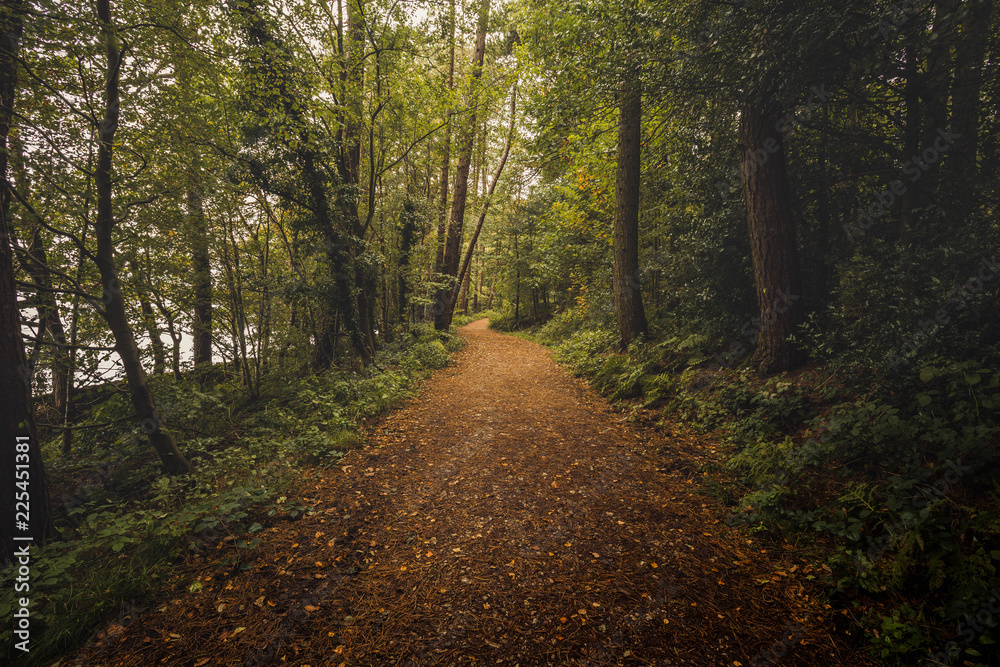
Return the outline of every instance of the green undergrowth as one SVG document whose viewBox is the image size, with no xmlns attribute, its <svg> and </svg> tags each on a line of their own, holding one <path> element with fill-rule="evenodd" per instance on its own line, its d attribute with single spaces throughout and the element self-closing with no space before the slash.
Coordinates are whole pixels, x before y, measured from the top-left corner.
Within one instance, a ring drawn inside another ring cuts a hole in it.
<svg viewBox="0 0 1000 667">
<path fill-rule="evenodd" d="M 492 325 L 493 320 L 501 316 L 501 312 L 496 310 L 489 310 L 466 314 L 456 314 L 453 319 L 453 323 L 456 327 L 484 319 L 490 319 Z"/>
<path fill-rule="evenodd" d="M 554 348 L 556 359 L 612 400 L 631 407 L 641 406 L 719 436 L 727 446 L 727 460 L 720 474 L 706 476 L 705 490 L 729 501 L 731 523 L 761 537 L 799 544 L 830 573 L 824 580 L 832 602 L 860 624 L 874 657 L 896 664 L 1000 665 L 1000 577 L 1000 486 L 998 474 L 1000 431 L 1000 373 L 975 361 L 931 357 L 915 367 L 906 392 L 870 387 L 866 396 L 845 388 L 864 384 L 817 366 L 765 379 L 717 363 L 716 344 L 698 334 L 669 335 L 656 342 L 639 341 L 620 353 L 615 332 L 584 329 L 574 315 L 565 313 L 525 335 Z"/>
<path fill-rule="evenodd" d="M 402 399 L 413 396 L 420 380 L 447 363 L 460 344 L 458 337 L 422 325 L 379 353 L 375 367 L 367 369 L 334 369 L 318 374 L 298 370 L 302 364 L 279 363 L 264 377 L 257 395 L 224 378 L 212 387 L 164 376 L 153 378 L 153 391 L 166 424 L 193 465 L 192 474 L 165 477 L 140 431 L 133 427 L 126 395 L 119 392 L 98 403 L 79 423 L 72 460 L 59 456 L 60 438 L 52 436 L 43 443 L 59 537 L 43 547 L 31 547 L 29 592 L 15 592 L 15 569 L 3 570 L 0 618 L 11 619 L 18 597 L 30 598 L 30 654 L 16 650 L 12 625 L 0 625 L 0 645 L 7 664 L 43 665 L 75 649 L 106 621 L 147 607 L 157 598 L 184 587 L 174 578 L 175 566 L 192 554 L 212 554 L 216 568 L 228 571 L 251 568 L 251 556 L 265 527 L 279 521 L 294 520 L 313 509 L 294 499 L 294 482 L 302 468 L 333 465 L 350 449 L 363 443 L 358 423 L 387 411 Z"/>
</svg>

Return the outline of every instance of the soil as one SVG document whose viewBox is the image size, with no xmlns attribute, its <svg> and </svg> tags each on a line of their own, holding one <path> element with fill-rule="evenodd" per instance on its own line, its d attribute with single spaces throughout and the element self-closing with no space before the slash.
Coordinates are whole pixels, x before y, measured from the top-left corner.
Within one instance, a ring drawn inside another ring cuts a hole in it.
<svg viewBox="0 0 1000 667">
<path fill-rule="evenodd" d="M 105 629 L 71 665 L 461 665 L 869 665 L 844 620 L 825 604 L 814 571 L 792 550 L 755 540 L 726 525 L 722 506 L 699 493 L 703 465 L 718 445 L 682 430 L 641 428 L 559 367 L 543 346 L 491 331 L 484 319 L 459 329 L 466 342 L 455 362 L 426 381 L 419 396 L 370 428 L 368 447 L 350 452 L 336 468 L 312 470 L 301 478 L 299 502 L 316 507 L 312 515 L 271 525 L 242 568 L 221 568 L 215 555 L 183 565 L 184 593 L 142 613 L 126 615 Z"/>
</svg>

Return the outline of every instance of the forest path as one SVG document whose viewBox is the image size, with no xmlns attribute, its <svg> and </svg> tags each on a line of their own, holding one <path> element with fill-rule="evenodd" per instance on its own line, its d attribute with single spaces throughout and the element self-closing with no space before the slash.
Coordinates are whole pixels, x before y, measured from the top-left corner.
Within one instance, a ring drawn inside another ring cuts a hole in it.
<svg viewBox="0 0 1000 667">
<path fill-rule="evenodd" d="M 302 481 L 303 502 L 317 506 L 316 514 L 269 527 L 249 572 L 192 571 L 204 587 L 113 628 L 84 654 L 85 664 L 174 665 L 524 665 L 859 665 L 864 659 L 833 633 L 834 620 L 810 592 L 816 590 L 799 570 L 725 525 L 719 505 L 694 492 L 697 463 L 662 434 L 628 425 L 605 401 L 560 369 L 543 346 L 490 331 L 484 319 L 459 329 L 467 343 L 455 363 L 428 379 L 417 399 L 386 417 L 377 427 L 372 446 L 349 453 L 342 467 L 320 471 Z"/>
</svg>

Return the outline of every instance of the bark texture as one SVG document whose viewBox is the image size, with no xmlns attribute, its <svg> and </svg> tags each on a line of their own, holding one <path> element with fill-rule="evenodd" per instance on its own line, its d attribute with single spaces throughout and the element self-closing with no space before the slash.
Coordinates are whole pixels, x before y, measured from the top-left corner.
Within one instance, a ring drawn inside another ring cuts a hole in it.
<svg viewBox="0 0 1000 667">
<path fill-rule="evenodd" d="M 629 67 L 620 90 L 615 213 L 613 233 L 613 293 L 620 344 L 624 349 L 635 337 L 649 333 L 642 300 L 638 257 L 641 148 L 641 84 L 635 67 Z"/>
<path fill-rule="evenodd" d="M 804 355 L 788 341 L 804 318 L 801 273 L 793 215 L 791 210 L 782 137 L 776 126 L 777 115 L 760 108 L 746 108 L 740 113 L 739 132 L 740 169 L 746 207 L 759 313 L 757 346 L 750 359 L 750 366 L 762 375 L 792 370 L 804 362 Z"/>
</svg>

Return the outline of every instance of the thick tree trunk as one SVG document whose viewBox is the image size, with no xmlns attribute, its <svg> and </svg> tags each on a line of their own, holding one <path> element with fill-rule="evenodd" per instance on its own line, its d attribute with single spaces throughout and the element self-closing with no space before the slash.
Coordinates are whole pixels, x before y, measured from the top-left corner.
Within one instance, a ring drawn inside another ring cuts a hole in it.
<svg viewBox="0 0 1000 667">
<path fill-rule="evenodd" d="M 616 182 L 616 202 L 613 235 L 613 294 L 621 348 L 625 348 L 634 338 L 648 333 L 648 326 L 644 310 L 640 286 L 638 247 L 639 243 L 639 223 L 641 148 L 641 114 L 642 110 L 641 85 L 637 71 L 634 66 L 629 66 L 620 93 Z"/>
<path fill-rule="evenodd" d="M 122 62 L 118 39 L 112 23 L 109 0 L 96 0 L 97 16 L 106 50 L 107 70 L 105 85 L 105 117 L 99 124 L 97 167 L 95 173 L 95 185 L 98 198 L 96 226 L 97 242 L 96 261 L 104 287 L 101 313 L 107 322 L 115 340 L 115 348 L 123 364 L 131 400 L 138 420 L 169 474 L 182 474 L 190 471 L 191 466 L 179 450 L 173 437 L 166 431 L 149 388 L 147 379 L 127 316 L 115 261 L 112 234 L 115 225 L 112 195 L 112 162 L 114 139 L 118 124 L 120 99 L 119 92 L 119 78 Z"/>
<path fill-rule="evenodd" d="M 8 136 L 12 119 L 17 80 L 16 56 L 26 8 L 24 0 L 12 0 L 0 13 L 0 75 L 0 366 L 4 371 L 0 376 L 0 512 L 0 564 L 10 561 L 17 552 L 33 542 L 40 543 L 54 534 L 46 477 L 35 425 L 31 395 L 31 378 L 24 352 L 13 267 L 13 256 L 10 240 L 11 221 L 9 216 L 11 196 L 8 190 Z"/>
<path fill-rule="evenodd" d="M 460 138 L 459 150 L 445 250 L 443 271 L 450 283 L 436 295 L 434 326 L 437 331 L 447 330 L 450 326 L 456 299 L 460 286 L 458 276 L 465 211 L 467 202 L 470 170 L 477 124 L 478 84 L 482 74 L 491 0 L 481 0 L 476 43 L 473 55 L 468 109 L 469 113 L 468 121 Z"/>
<path fill-rule="evenodd" d="M 762 375 L 791 370 L 803 363 L 804 355 L 788 340 L 804 319 L 801 274 L 794 222 L 790 204 L 782 137 L 776 126 L 777 116 L 759 108 L 746 108 L 740 113 L 739 132 L 740 168 L 748 219 L 749 232 L 759 310 L 759 335 L 755 351 L 750 359 L 750 366 Z"/>
</svg>

